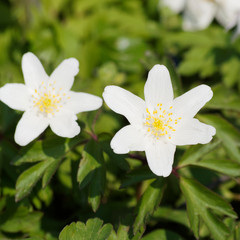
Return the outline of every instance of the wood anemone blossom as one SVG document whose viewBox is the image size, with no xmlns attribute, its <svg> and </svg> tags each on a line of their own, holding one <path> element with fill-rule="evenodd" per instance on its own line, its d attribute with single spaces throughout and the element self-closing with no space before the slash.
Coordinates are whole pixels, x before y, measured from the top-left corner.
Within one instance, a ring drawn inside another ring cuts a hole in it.
<svg viewBox="0 0 240 240">
<path fill-rule="evenodd" d="M 194 117 L 199 110 L 212 98 L 213 94 L 210 87 L 206 85 L 201 85 L 174 99 L 172 86 L 170 76 L 166 67 L 162 65 L 155 65 L 150 71 L 144 89 L 145 101 L 137 96 L 128 91 L 116 86 L 107 86 L 104 91 L 103 97 L 107 105 L 115 112 L 125 116 L 128 120 L 130 124 L 119 130 L 113 138 L 111 142 L 111 146 L 114 152 L 120 154 L 125 154 L 131 151 L 145 151 L 148 164 L 153 173 L 159 176 L 167 177 L 171 173 L 175 150 L 177 145 L 205 144 L 211 141 L 212 137 L 216 132 L 215 128 L 209 125 L 202 123 Z"/>
</svg>

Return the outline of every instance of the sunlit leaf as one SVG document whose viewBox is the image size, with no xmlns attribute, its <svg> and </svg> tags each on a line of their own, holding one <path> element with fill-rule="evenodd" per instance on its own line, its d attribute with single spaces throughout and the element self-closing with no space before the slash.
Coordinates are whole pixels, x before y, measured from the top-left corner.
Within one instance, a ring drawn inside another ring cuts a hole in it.
<svg viewBox="0 0 240 240">
<path fill-rule="evenodd" d="M 225 240 L 230 233 L 230 231 L 227 227 L 215 214 L 221 215 L 225 215 L 233 218 L 237 217 L 236 213 L 232 210 L 231 206 L 220 197 L 196 181 L 192 179 L 181 177 L 180 182 L 180 186 L 187 203 L 187 210 L 190 223 L 192 229 L 197 239 L 199 236 L 199 222 L 201 218 L 208 228 L 213 238 L 217 240 Z"/>
<path fill-rule="evenodd" d="M 219 139 L 218 141 L 214 141 L 208 144 L 204 145 L 199 144 L 197 145 L 192 146 L 187 149 L 184 154 L 180 160 L 178 164 L 180 167 L 195 163 L 195 162 L 200 161 L 198 160 L 204 157 L 204 155 L 205 155 L 214 150 L 218 147 L 221 142 Z"/>
<path fill-rule="evenodd" d="M 137 233 L 146 223 L 149 217 L 154 211 L 161 201 L 163 195 L 164 187 L 164 182 L 163 178 L 159 178 L 154 181 L 154 182 L 150 184 L 144 193 L 138 205 L 137 216 L 134 223 L 134 233 Z"/>
<path fill-rule="evenodd" d="M 61 232 L 59 236 L 59 240 L 70 240 L 68 239 L 75 240 L 107 240 L 107 239 L 110 234 L 112 230 L 112 228 L 111 224 L 107 224 L 103 225 L 103 221 L 97 218 L 93 218 L 95 219 L 90 219 L 86 222 L 86 226 L 84 223 L 80 222 L 72 223 L 64 228 Z"/>
<path fill-rule="evenodd" d="M 17 202 L 29 194 L 34 186 L 37 182 L 42 176 L 44 172 L 51 164 L 54 160 L 55 159 L 47 159 L 49 160 L 42 161 L 36 164 L 23 172 L 18 178 L 16 184 L 16 193 L 15 198 Z"/>
<path fill-rule="evenodd" d="M 206 123 L 211 125 L 215 127 L 216 129 L 216 133 L 217 137 L 221 140 L 224 146 L 232 158 L 232 160 L 236 161 L 240 163 L 240 153 L 239 149 L 240 141 L 240 133 L 238 129 L 237 129 L 226 120 L 221 117 L 217 115 L 213 115 L 207 114 L 209 115 L 203 115 L 199 116 L 199 119 Z"/>
<path fill-rule="evenodd" d="M 95 169 L 101 167 L 102 151 L 98 143 L 96 143 L 93 139 L 86 144 L 84 149 L 82 153 L 82 159 L 81 159 L 77 175 L 77 180 L 80 185 L 80 188 L 83 188 L 88 184 L 92 177 Z"/>
</svg>

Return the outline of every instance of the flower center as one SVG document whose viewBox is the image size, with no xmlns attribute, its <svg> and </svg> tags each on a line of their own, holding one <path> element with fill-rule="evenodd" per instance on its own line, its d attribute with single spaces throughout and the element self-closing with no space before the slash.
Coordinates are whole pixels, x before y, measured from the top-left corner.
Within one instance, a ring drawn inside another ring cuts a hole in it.
<svg viewBox="0 0 240 240">
<path fill-rule="evenodd" d="M 158 139 L 162 136 L 167 135 L 170 140 L 171 138 L 171 133 L 175 131 L 176 131 L 175 127 L 179 120 L 181 120 L 181 117 L 174 119 L 170 118 L 173 114 L 171 109 L 173 108 L 172 106 L 168 108 L 170 109 L 165 110 L 160 102 L 158 105 L 157 103 L 157 108 L 154 109 L 152 113 L 151 114 L 148 108 L 146 110 L 146 118 L 144 124 L 147 127 L 147 131 L 156 138 Z"/>
<path fill-rule="evenodd" d="M 61 88 L 57 90 L 54 87 L 55 81 L 54 83 L 50 83 L 42 82 L 39 88 L 35 90 L 33 96 L 32 94 L 33 102 L 33 106 L 36 107 L 39 112 L 46 115 L 48 114 L 52 114 L 53 116 L 57 111 L 58 113 L 61 107 L 62 109 L 62 105 L 65 104 L 66 100 L 70 98 L 71 97 L 67 97 L 65 92 L 63 92 Z"/>
</svg>

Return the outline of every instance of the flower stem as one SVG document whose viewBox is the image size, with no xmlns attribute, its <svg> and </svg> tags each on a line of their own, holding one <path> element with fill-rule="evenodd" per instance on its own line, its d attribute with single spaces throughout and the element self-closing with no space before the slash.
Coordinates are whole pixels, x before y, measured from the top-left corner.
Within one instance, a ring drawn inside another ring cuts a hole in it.
<svg viewBox="0 0 240 240">
<path fill-rule="evenodd" d="M 180 176 L 178 172 L 177 171 L 178 168 L 177 167 L 172 169 L 172 173 L 178 178 L 180 178 Z"/>
</svg>

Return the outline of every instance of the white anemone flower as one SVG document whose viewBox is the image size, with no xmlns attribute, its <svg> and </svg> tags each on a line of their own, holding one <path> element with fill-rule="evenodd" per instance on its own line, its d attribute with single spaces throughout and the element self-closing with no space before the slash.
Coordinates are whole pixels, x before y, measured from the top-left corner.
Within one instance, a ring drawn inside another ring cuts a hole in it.
<svg viewBox="0 0 240 240">
<path fill-rule="evenodd" d="M 213 94 L 210 87 L 206 85 L 201 85 L 174 99 L 172 86 L 170 76 L 166 67 L 162 65 L 155 65 L 150 71 L 144 89 L 145 101 L 137 96 L 128 91 L 116 86 L 107 86 L 104 91 L 103 96 L 106 103 L 113 111 L 126 117 L 130 124 L 124 127 L 118 131 L 111 141 L 111 147 L 116 154 L 125 154 L 131 151 L 145 151 L 148 164 L 152 172 L 157 175 L 167 177 L 171 173 L 175 150 L 177 145 L 205 144 L 211 141 L 212 137 L 216 132 L 215 128 L 209 125 L 202 123 L 194 117 L 199 110 L 212 98 Z"/>
<path fill-rule="evenodd" d="M 210 25 L 214 18 L 227 30 L 233 28 L 237 24 L 240 13 L 240 0 L 162 0 L 163 4 L 167 6 L 175 12 L 178 13 L 184 10 L 183 17 L 183 29 L 186 31 L 191 31 L 202 30 L 206 28 Z"/>
<path fill-rule="evenodd" d="M 162 0 L 162 4 L 165 6 L 166 6 L 172 10 L 172 11 L 176 13 L 180 13 L 184 8 L 185 6 L 186 0 Z"/>
<path fill-rule="evenodd" d="M 24 54 L 22 60 L 22 68 L 25 84 L 13 83 L 4 85 L 0 90 L 0 99 L 11 108 L 16 110 L 25 111 L 17 125 L 14 138 L 19 145 L 24 146 L 36 138 L 49 126 L 56 135 L 64 137 L 72 138 L 80 133 L 80 128 L 76 122 L 77 118 L 76 114 L 80 112 L 95 110 L 102 106 L 102 98 L 86 93 L 70 91 L 73 84 L 75 75 L 79 72 L 79 62 L 74 58 L 70 58 L 63 61 L 53 72 L 50 76 L 47 75 L 39 59 L 32 53 L 29 52 Z"/>
<path fill-rule="evenodd" d="M 237 23 L 240 12 L 240 1 L 238 0 L 186 0 L 186 5 L 184 13 L 183 28 L 184 30 L 188 31 L 201 30 L 207 28 L 213 20 L 215 18 L 224 28 L 228 30 L 236 25 Z"/>
</svg>

